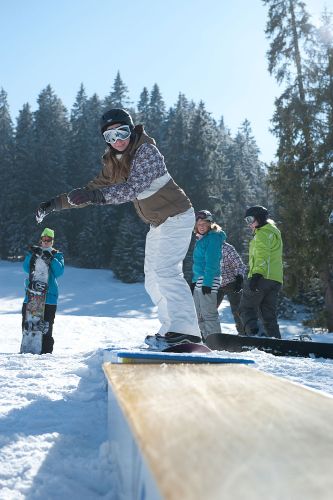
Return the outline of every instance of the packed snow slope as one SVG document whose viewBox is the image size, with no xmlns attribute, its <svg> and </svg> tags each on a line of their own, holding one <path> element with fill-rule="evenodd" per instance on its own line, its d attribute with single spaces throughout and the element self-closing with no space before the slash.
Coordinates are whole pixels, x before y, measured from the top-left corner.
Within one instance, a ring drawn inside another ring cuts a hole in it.
<svg viewBox="0 0 333 500">
<path fill-rule="evenodd" d="M 110 347 L 135 348 L 142 346 L 145 335 L 155 333 L 159 326 L 155 309 L 141 284 L 123 284 L 115 280 L 111 271 L 78 269 L 66 266 L 64 277 L 59 279 L 60 296 L 54 329 L 55 344 L 54 353 L 40 356 L 18 354 L 21 340 L 21 307 L 23 299 L 25 274 L 20 263 L 0 262 L 0 452 L 0 500 L 48 500 L 69 498 L 75 500 L 114 499 L 112 465 L 109 461 L 107 438 L 107 399 L 106 384 L 102 368 L 103 350 Z M 333 360 L 277 357 L 258 351 L 239 355 L 256 360 L 256 368 L 332 395 Z M 300 316 L 297 321 L 280 321 L 283 338 L 290 338 L 304 332 Z M 236 333 L 228 303 L 224 301 L 220 309 L 220 317 L 223 333 Z M 312 335 L 315 340 L 333 342 L 333 335 L 322 334 Z"/>
</svg>

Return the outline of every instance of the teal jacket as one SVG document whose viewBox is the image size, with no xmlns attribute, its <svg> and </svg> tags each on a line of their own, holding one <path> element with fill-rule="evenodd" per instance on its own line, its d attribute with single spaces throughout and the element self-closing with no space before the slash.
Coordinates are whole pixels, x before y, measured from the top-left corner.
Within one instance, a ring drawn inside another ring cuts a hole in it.
<svg viewBox="0 0 333 500">
<path fill-rule="evenodd" d="M 283 266 L 282 257 L 283 245 L 280 230 L 275 226 L 274 222 L 269 220 L 265 225 L 255 230 L 253 238 L 250 243 L 249 250 L 249 271 L 248 275 L 249 279 L 254 274 L 261 274 L 264 278 L 283 283 Z"/>
<path fill-rule="evenodd" d="M 53 255 L 54 257 L 51 261 L 50 266 L 50 270 L 48 284 L 48 288 L 45 304 L 55 305 L 57 304 L 58 296 L 58 287 L 57 278 L 61 276 L 64 272 L 64 257 L 62 253 L 58 251 L 54 251 Z M 23 265 L 24 271 L 28 273 L 30 272 L 30 261 L 32 256 L 32 252 L 28 252 L 24 260 Z M 29 282 L 28 277 L 25 281 L 25 288 L 27 289 Z M 26 304 L 27 300 L 27 296 L 26 294 L 24 301 Z"/>
<path fill-rule="evenodd" d="M 203 277 L 202 285 L 205 286 L 212 287 L 214 278 L 221 276 L 222 245 L 226 239 L 226 234 L 222 231 L 209 230 L 201 239 L 197 240 L 193 254 L 193 262 L 192 271 L 193 273 L 192 282 L 197 282 L 199 277 Z"/>
</svg>

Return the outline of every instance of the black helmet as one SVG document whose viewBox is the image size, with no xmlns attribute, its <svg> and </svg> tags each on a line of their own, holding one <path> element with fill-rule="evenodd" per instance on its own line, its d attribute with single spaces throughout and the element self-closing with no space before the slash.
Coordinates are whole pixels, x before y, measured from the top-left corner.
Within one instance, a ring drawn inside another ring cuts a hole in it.
<svg viewBox="0 0 333 500">
<path fill-rule="evenodd" d="M 197 222 L 199 219 L 204 220 L 211 222 L 213 222 L 213 216 L 211 212 L 207 210 L 201 210 L 195 213 L 195 218 Z"/>
<path fill-rule="evenodd" d="M 104 113 L 101 118 L 100 123 L 101 133 L 103 133 L 110 125 L 118 123 L 128 125 L 132 131 L 134 128 L 134 124 L 131 116 L 126 110 L 119 108 L 112 108 Z"/>
<path fill-rule="evenodd" d="M 249 217 L 251 216 L 255 218 L 260 225 L 261 225 L 265 224 L 269 216 L 268 211 L 265 207 L 261 206 L 252 206 L 247 209 L 245 214 L 245 218 Z"/>
</svg>

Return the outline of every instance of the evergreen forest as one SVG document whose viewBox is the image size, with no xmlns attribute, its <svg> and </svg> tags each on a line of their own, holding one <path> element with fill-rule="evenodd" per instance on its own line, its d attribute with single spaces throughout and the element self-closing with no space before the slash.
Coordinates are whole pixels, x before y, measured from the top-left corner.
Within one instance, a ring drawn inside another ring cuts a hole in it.
<svg viewBox="0 0 333 500">
<path fill-rule="evenodd" d="M 138 218 L 131 204 L 99 206 L 52 213 L 38 226 L 34 214 L 39 204 L 57 195 L 85 185 L 101 170 L 101 159 L 105 146 L 99 127 L 100 114 L 112 107 L 123 107 L 130 111 L 135 123 L 143 123 L 148 134 L 155 138 L 157 146 L 164 156 L 169 172 L 190 198 L 195 210 L 208 209 L 214 213 L 217 221 L 227 233 L 228 241 L 235 246 L 246 262 L 250 233 L 243 220 L 246 207 L 257 204 L 266 206 L 282 233 L 284 248 L 285 296 L 308 305 L 313 309 L 312 324 L 333 332 L 333 228 L 328 223 L 328 217 L 333 207 L 333 31 L 331 14 L 324 10 L 319 27 L 312 24 L 302 0 L 262 0 L 267 10 L 266 36 L 268 40 L 267 69 L 280 85 L 280 94 L 275 101 L 270 131 L 276 136 L 278 145 L 275 161 L 265 165 L 259 158 L 260 152 L 246 116 L 233 136 L 222 118 L 216 121 L 203 102 L 195 103 L 180 92 L 176 103 L 168 109 L 158 83 L 151 89 L 144 87 L 137 103 L 132 102 L 129 91 L 118 70 L 107 96 L 87 95 L 82 82 L 71 109 L 67 110 L 50 85 L 40 91 L 35 112 L 29 103 L 24 104 L 14 122 L 9 110 L 7 90 L 0 89 L 0 175 L 1 183 L 0 214 L 0 259 L 21 259 L 29 244 L 36 243 L 45 225 L 56 230 L 55 247 L 63 250 L 67 264 L 83 267 L 112 269 L 118 279 L 128 283 L 142 281 L 145 238 L 148 227 Z M 192 244 L 184 264 L 185 275 L 190 280 Z"/>
</svg>

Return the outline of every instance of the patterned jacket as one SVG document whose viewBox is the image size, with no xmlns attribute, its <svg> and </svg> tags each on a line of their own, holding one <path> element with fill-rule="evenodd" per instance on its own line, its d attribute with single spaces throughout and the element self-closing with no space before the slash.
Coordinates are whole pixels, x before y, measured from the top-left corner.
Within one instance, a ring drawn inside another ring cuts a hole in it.
<svg viewBox="0 0 333 500">
<path fill-rule="evenodd" d="M 139 216 L 145 222 L 157 226 L 163 223 L 168 217 L 172 217 L 185 212 L 192 206 L 190 201 L 182 189 L 176 184 L 167 170 L 163 156 L 156 147 L 152 138 L 145 134 L 142 126 L 135 126 L 137 132 L 134 146 L 134 153 L 130 161 L 130 171 L 127 178 L 118 183 L 112 182 L 112 172 L 108 166 L 104 166 L 102 170 L 97 177 L 88 183 L 86 188 L 91 190 L 98 189 L 102 192 L 107 204 L 120 204 L 132 201 Z M 66 193 L 56 198 L 56 211 L 72 207 L 68 202 Z M 81 205 L 76 208 L 81 208 L 87 205 Z"/>
<path fill-rule="evenodd" d="M 234 247 L 228 243 L 225 242 L 223 246 L 223 258 L 221 262 L 221 276 L 222 280 L 221 283 L 221 287 L 223 287 L 230 283 L 235 281 L 237 275 L 241 275 L 244 277 L 246 271 L 246 267 L 241 258 Z"/>
</svg>

